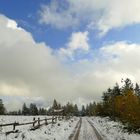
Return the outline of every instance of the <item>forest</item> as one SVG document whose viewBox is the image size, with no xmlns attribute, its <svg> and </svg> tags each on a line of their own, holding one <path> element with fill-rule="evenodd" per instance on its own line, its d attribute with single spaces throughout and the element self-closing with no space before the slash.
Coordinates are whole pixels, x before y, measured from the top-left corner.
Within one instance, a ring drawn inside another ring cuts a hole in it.
<svg viewBox="0 0 140 140">
<path fill-rule="evenodd" d="M 105 116 L 111 117 L 109 118 L 113 120 L 118 120 L 125 124 L 126 128 L 129 132 L 133 132 L 134 131 L 140 133 L 140 88 L 138 84 L 133 84 L 130 79 L 126 78 L 128 79 L 121 81 L 123 82 L 123 86 L 119 87 L 120 86 L 116 83 L 114 87 L 112 88 L 108 88 L 104 93 L 103 91 L 102 102 L 95 104 L 97 105 L 93 107 L 93 109 L 92 113 L 95 115 L 106 117 Z"/>
</svg>

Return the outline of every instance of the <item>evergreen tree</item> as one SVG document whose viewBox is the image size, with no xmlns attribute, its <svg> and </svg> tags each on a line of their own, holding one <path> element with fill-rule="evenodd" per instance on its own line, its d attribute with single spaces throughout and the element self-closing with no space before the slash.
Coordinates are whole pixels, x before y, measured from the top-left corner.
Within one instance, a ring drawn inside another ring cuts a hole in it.
<svg viewBox="0 0 140 140">
<path fill-rule="evenodd" d="M 35 104 L 31 103 L 30 106 L 29 111 L 30 109 L 30 115 L 38 115 L 38 109 Z"/>
<path fill-rule="evenodd" d="M 18 115 L 22 115 L 22 113 L 20 109 L 18 111 Z"/>
<path fill-rule="evenodd" d="M 2 99 L 0 99 L 0 115 L 4 115 L 6 113 L 6 109 L 5 109 Z"/>
<path fill-rule="evenodd" d="M 47 114 L 47 110 L 43 108 L 40 108 L 38 112 L 39 115 L 46 115 Z"/>
<path fill-rule="evenodd" d="M 136 131 L 140 133 L 139 129 L 140 127 L 140 89 L 138 84 L 136 82 L 136 85 L 134 89 L 133 84 L 130 79 L 127 78 L 124 82 L 124 85 L 120 88 L 117 83 L 113 88 L 114 89 L 109 89 L 105 92 L 103 94 L 103 102 L 99 104 L 96 105 L 96 114 L 99 115 L 104 116 L 108 116 L 112 119 L 115 120 L 116 118 L 127 124 L 128 129 L 132 132 L 132 131 Z"/>
<path fill-rule="evenodd" d="M 55 110 L 59 109 L 59 106 L 56 100 L 54 98 L 52 109 Z"/>
<path fill-rule="evenodd" d="M 117 82 L 113 89 L 113 92 L 114 96 L 118 96 L 121 95 L 121 90 Z"/>
<path fill-rule="evenodd" d="M 92 116 L 93 114 L 93 108 L 94 110 L 93 105 L 91 102 L 89 105 L 89 116 Z"/>
<path fill-rule="evenodd" d="M 140 88 L 138 84 L 136 83 L 135 87 L 134 91 L 135 89 L 135 93 L 139 98 L 140 96 Z"/>
<path fill-rule="evenodd" d="M 58 109 L 61 109 L 61 104 L 59 102 L 57 106 L 58 106 Z"/>
<path fill-rule="evenodd" d="M 81 115 L 84 116 L 86 115 L 86 110 L 84 105 L 82 105 Z"/>
<path fill-rule="evenodd" d="M 74 109 L 73 104 L 72 104 L 68 102 L 66 106 L 66 114 L 69 115 L 74 115 Z"/>
<path fill-rule="evenodd" d="M 24 102 L 22 109 L 22 115 L 29 115 L 30 114 L 29 109 L 29 107 L 28 109 L 25 103 Z"/>
<path fill-rule="evenodd" d="M 96 102 L 93 102 L 93 114 L 91 115 L 95 116 L 96 114 Z"/>
<path fill-rule="evenodd" d="M 122 93 L 124 93 L 128 91 L 129 90 L 133 90 L 133 84 L 129 78 L 127 78 L 124 82 L 124 86 L 122 88 Z"/>
<path fill-rule="evenodd" d="M 77 104 L 75 104 L 74 107 L 74 116 L 78 116 L 79 114 L 79 112 Z"/>
</svg>

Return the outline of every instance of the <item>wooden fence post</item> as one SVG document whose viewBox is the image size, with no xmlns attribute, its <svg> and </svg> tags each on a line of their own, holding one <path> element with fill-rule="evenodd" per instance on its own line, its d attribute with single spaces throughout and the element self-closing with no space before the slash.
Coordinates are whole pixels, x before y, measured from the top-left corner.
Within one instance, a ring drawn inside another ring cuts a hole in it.
<svg viewBox="0 0 140 140">
<path fill-rule="evenodd" d="M 40 118 L 38 118 L 38 126 L 40 126 Z"/>
<path fill-rule="evenodd" d="M 13 125 L 13 130 L 15 130 L 16 125 L 16 121 Z"/>
<path fill-rule="evenodd" d="M 48 125 L 47 118 L 45 118 L 45 125 Z"/>
<path fill-rule="evenodd" d="M 33 121 L 33 127 L 35 127 L 35 123 L 36 121 L 34 116 Z"/>
</svg>

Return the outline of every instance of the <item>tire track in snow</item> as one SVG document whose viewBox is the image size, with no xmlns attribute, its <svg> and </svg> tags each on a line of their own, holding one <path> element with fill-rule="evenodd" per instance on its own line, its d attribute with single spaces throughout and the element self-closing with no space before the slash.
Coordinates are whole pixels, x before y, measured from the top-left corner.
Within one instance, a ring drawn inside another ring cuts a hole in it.
<svg viewBox="0 0 140 140">
<path fill-rule="evenodd" d="M 103 140 L 103 138 L 102 137 L 94 126 L 91 121 L 87 120 L 89 124 L 90 124 L 93 129 L 93 130 L 95 133 L 98 139 L 99 140 Z"/>
<path fill-rule="evenodd" d="M 83 117 L 85 118 L 82 118 L 82 122 L 81 129 L 79 135 L 78 140 L 99 140 L 95 132 L 90 124 L 87 119 L 88 118 Z"/>
<path fill-rule="evenodd" d="M 93 125 L 91 121 L 86 118 L 80 118 L 80 119 L 77 124 L 75 128 L 73 133 L 70 135 L 69 140 L 103 140 L 103 139 L 99 133 Z"/>
<path fill-rule="evenodd" d="M 82 121 L 81 117 L 77 124 L 75 128 L 73 133 L 70 135 L 69 140 L 78 140 L 79 135 L 81 127 Z"/>
</svg>

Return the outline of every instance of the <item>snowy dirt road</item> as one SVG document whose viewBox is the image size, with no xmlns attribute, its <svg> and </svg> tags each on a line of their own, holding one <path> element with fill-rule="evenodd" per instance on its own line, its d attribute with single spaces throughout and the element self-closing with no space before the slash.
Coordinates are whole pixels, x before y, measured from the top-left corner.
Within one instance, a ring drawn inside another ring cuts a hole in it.
<svg viewBox="0 0 140 140">
<path fill-rule="evenodd" d="M 81 120 L 77 129 L 75 132 L 75 133 L 72 139 L 70 140 L 102 140 L 100 136 L 95 128 L 90 121 L 90 120 L 87 119 L 89 118 L 81 118 Z"/>
<path fill-rule="evenodd" d="M 33 126 L 31 125 L 16 126 L 16 130 L 20 130 L 16 133 L 11 133 L 7 135 L 6 136 L 6 132 L 13 130 L 13 126 L 0 127 L 0 140 L 140 140 L 140 134 L 129 134 L 128 132 L 124 132 L 123 128 L 124 126 L 120 122 L 116 122 L 112 121 L 107 117 L 106 118 L 96 117 L 80 117 L 82 118 L 77 117 L 73 117 L 69 119 L 57 120 L 57 123 L 45 125 L 41 126 L 40 128 L 33 131 L 29 129 Z M 16 121 L 20 123 L 24 123 L 32 121 L 34 117 L 38 118 L 39 117 L 42 119 L 45 117 L 49 118 L 50 116 L 0 116 L 0 124 L 3 124 L 12 123 Z"/>
</svg>

